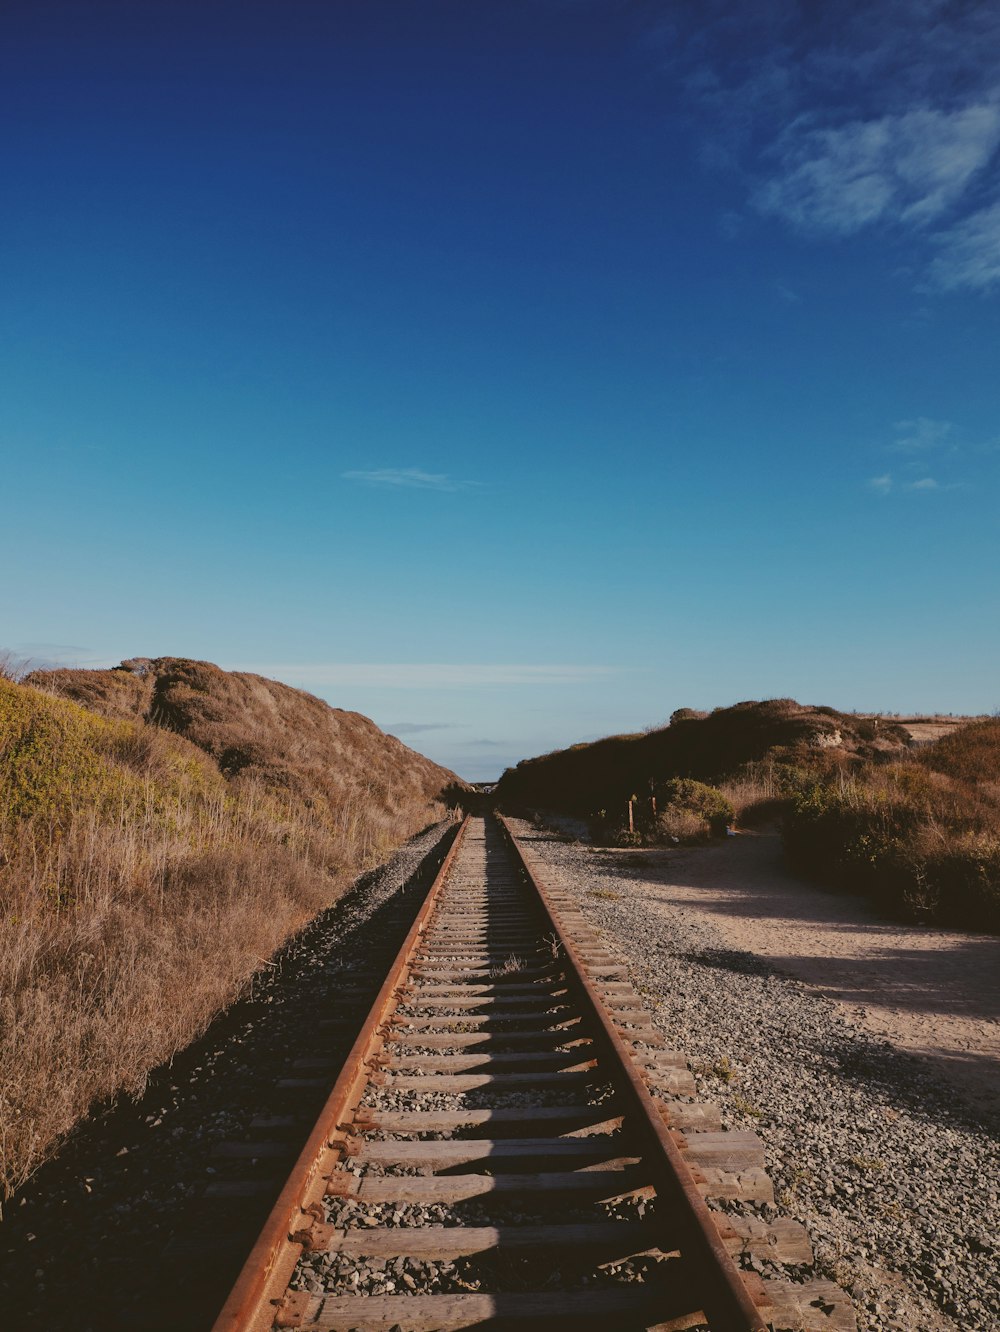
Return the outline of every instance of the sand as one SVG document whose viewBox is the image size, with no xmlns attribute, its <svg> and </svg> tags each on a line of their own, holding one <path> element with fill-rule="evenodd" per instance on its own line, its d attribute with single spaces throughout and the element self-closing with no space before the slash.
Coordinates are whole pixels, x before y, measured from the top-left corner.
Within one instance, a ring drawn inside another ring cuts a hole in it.
<svg viewBox="0 0 1000 1332">
<path fill-rule="evenodd" d="M 838 1002 L 848 1019 L 901 1049 L 930 1059 L 959 1096 L 977 1112 L 1000 1116 L 1000 937 L 888 921 L 863 899 L 827 892 L 791 875 L 783 866 L 778 833 L 745 833 L 706 849 L 638 852 L 631 863 L 640 870 L 656 908 L 706 915 L 730 948 L 755 954 Z"/>
</svg>

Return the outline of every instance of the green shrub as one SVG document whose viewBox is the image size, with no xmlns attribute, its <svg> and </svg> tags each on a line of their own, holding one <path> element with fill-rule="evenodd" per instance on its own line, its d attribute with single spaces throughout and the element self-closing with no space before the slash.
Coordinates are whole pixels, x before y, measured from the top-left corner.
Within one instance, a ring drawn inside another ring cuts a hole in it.
<svg viewBox="0 0 1000 1332">
<path fill-rule="evenodd" d="M 721 835 L 734 819 L 734 808 L 730 800 L 717 788 L 689 778 L 674 778 L 658 786 L 656 792 L 658 813 L 655 822 L 655 828 L 661 839 L 694 840 L 705 835 Z"/>
</svg>

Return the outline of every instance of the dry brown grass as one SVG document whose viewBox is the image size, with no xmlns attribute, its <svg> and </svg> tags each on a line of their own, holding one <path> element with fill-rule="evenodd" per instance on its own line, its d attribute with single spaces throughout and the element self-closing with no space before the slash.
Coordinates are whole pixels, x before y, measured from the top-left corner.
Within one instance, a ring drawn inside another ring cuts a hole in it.
<svg viewBox="0 0 1000 1332">
<path fill-rule="evenodd" d="M 958 728 L 921 753 L 920 758 L 925 765 L 935 771 L 961 781 L 981 787 L 988 785 L 996 794 L 1000 794 L 1000 718 L 985 718 Z"/>
<path fill-rule="evenodd" d="M 793 797 L 785 824 L 785 845 L 795 864 L 831 882 L 870 894 L 892 909 L 912 919 L 995 932 L 1000 928 L 1000 721 L 992 719 L 970 724 L 903 761 L 878 765 L 867 764 L 831 780 L 806 782 Z"/>
<path fill-rule="evenodd" d="M 786 797 L 781 767 L 773 760 L 768 759 L 761 762 L 745 764 L 737 773 L 726 780 L 718 783 L 718 788 L 733 806 L 735 821 L 740 824 L 748 825 L 779 816 Z"/>
<path fill-rule="evenodd" d="M 0 680 L 0 1194 L 8 1196 L 28 1178 L 96 1099 L 141 1091 L 150 1071 L 199 1034 L 215 1014 L 236 997 L 262 962 L 315 913 L 335 899 L 355 876 L 446 810 L 430 796 L 434 766 L 416 756 L 410 772 L 404 757 L 394 795 L 381 788 L 371 733 L 359 760 L 344 737 L 342 767 L 352 776 L 364 770 L 368 777 L 337 783 L 337 769 L 312 775 L 313 797 L 303 797 L 272 753 L 269 782 L 260 771 L 225 780 L 216 763 L 192 742 L 139 721 L 107 719 L 24 686 Z M 392 741 L 385 764 L 391 769 L 399 742 Z M 439 791 L 452 775 L 436 769 Z M 135 686 L 115 683 L 118 698 Z"/>
<path fill-rule="evenodd" d="M 706 819 L 694 810 L 674 806 L 658 813 L 654 822 L 656 840 L 662 842 L 678 842 L 689 843 L 707 839 L 711 833 Z"/>
</svg>

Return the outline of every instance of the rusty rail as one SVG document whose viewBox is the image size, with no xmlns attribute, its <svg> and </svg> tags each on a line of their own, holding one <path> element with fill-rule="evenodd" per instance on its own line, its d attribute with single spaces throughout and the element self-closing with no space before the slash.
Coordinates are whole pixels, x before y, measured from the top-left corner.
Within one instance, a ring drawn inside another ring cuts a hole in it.
<svg viewBox="0 0 1000 1332">
<path fill-rule="evenodd" d="M 294 1239 L 316 1216 L 323 1190 L 322 1168 L 339 1153 L 334 1136 L 362 1081 L 367 1075 L 366 1058 L 379 1028 L 395 1000 L 396 989 L 429 918 L 463 840 L 470 819 L 466 815 L 371 1008 L 318 1119 L 241 1272 L 213 1326 L 212 1332 L 244 1332 L 272 1326 L 293 1269 L 307 1241 Z"/>
<path fill-rule="evenodd" d="M 669 1198 L 677 1210 L 675 1214 L 685 1237 L 680 1250 L 698 1271 L 698 1299 L 714 1332 L 767 1332 L 767 1322 L 759 1312 L 742 1277 L 725 1246 L 710 1209 L 704 1201 L 689 1168 L 603 1002 L 543 883 L 528 863 L 505 817 L 496 815 L 523 872 L 539 897 L 546 917 L 568 963 L 567 980 L 576 989 L 584 1010 L 589 1014 L 614 1071 L 623 1099 L 631 1112 L 630 1127 L 647 1141 L 650 1165 L 654 1171 L 658 1196 Z"/>
<path fill-rule="evenodd" d="M 620 1000 L 617 1010 L 612 992 L 623 988 L 597 979 L 616 966 L 601 967 L 602 950 L 589 952 L 569 923 L 571 901 L 545 884 L 525 854 L 506 819 L 496 819 L 511 855 L 510 883 L 524 883 L 532 939 L 537 939 L 540 954 L 552 948 L 552 959 L 542 970 L 551 973 L 550 983 L 570 994 L 572 1002 L 550 995 L 557 1014 L 570 1011 L 581 1028 L 573 1026 L 568 1043 L 574 1045 L 582 1033 L 592 1045 L 581 1057 L 587 1067 L 600 1067 L 615 1092 L 619 1125 L 628 1126 L 629 1157 L 638 1152 L 643 1168 L 643 1186 L 668 1204 L 661 1219 L 658 1215 L 651 1236 L 662 1219 L 665 1228 L 653 1245 L 680 1256 L 676 1274 L 681 1285 L 671 1291 L 670 1300 L 678 1306 L 671 1311 L 662 1309 L 659 1292 L 635 1285 L 626 1292 L 590 1288 L 574 1291 L 570 1306 L 561 1305 L 569 1296 L 554 1292 L 480 1294 L 412 1297 L 413 1324 L 423 1329 L 440 1326 L 436 1311 L 448 1304 L 447 1327 L 529 1325 L 534 1326 L 613 1326 L 602 1318 L 602 1309 L 613 1310 L 612 1319 L 629 1310 L 629 1326 L 647 1326 L 646 1316 L 661 1319 L 657 1326 L 678 1329 L 705 1322 L 716 1332 L 767 1332 L 770 1317 L 778 1313 L 786 1320 L 774 1323 L 781 1327 L 853 1329 L 853 1315 L 843 1306 L 842 1293 L 822 1282 L 812 1283 L 816 1290 L 784 1284 L 809 1302 L 804 1321 L 798 1295 L 792 1296 L 793 1312 L 776 1308 L 789 1298 L 778 1290 L 782 1282 L 761 1282 L 753 1272 L 741 1273 L 732 1257 L 749 1231 L 735 1231 L 736 1219 L 711 1212 L 702 1195 L 710 1183 L 688 1166 L 686 1151 L 696 1153 L 693 1138 L 675 1129 L 691 1127 L 690 1107 L 675 1098 L 670 1102 L 655 1100 L 645 1080 L 656 1072 L 643 1072 L 629 1048 L 628 1017 L 636 1012 Z M 357 1309 L 344 1313 L 346 1304 L 358 1296 L 311 1295 L 308 1290 L 288 1290 L 298 1259 L 309 1249 L 323 1250 L 350 1234 L 325 1221 L 324 1197 L 352 1197 L 353 1175 L 343 1167 L 343 1157 L 357 1155 L 362 1134 L 379 1127 L 379 1113 L 360 1114 L 367 1085 L 384 1086 L 385 1068 L 397 1059 L 397 1068 L 416 1061 L 386 1056 L 386 1047 L 400 1043 L 392 1033 L 399 1021 L 413 1023 L 418 1031 L 428 1020 L 411 1012 L 401 1018 L 391 1010 L 412 987 L 404 984 L 421 971 L 416 962 L 423 953 L 423 970 L 435 955 L 435 930 L 441 929 L 441 914 L 450 915 L 442 892 L 462 845 L 470 820 L 465 818 L 396 957 L 318 1120 L 242 1271 L 213 1328 L 213 1332 L 270 1332 L 272 1328 L 314 1325 L 321 1329 L 353 1325 L 359 1315 L 365 1327 L 390 1327 L 409 1302 L 409 1297 L 372 1295 L 367 1314 Z M 457 887 L 458 911 L 452 904 L 450 928 L 447 919 L 436 944 L 439 957 L 473 957 L 478 947 L 487 959 L 491 952 L 483 948 L 486 918 L 473 928 L 465 924 L 471 909 L 460 905 L 469 890 Z M 391 1133 L 426 1133 L 453 1128 L 457 1122 L 472 1123 L 472 1117 L 437 1115 L 438 1124 L 404 1127 L 399 1121 L 409 1116 L 387 1114 L 385 1126 Z M 435 981 L 426 1000 L 445 1009 L 464 1007 L 446 980 L 435 998 Z M 526 1116 L 544 1122 L 545 1116 L 577 1110 L 576 1105 L 517 1110 L 518 1121 Z M 536 1188 L 567 1190 L 567 1176 L 540 1174 Z M 565 1020 L 557 1015 L 553 1050 L 566 1043 Z M 509 941 L 513 925 L 504 930 L 505 910 L 501 905 L 499 930 L 489 938 Z M 510 1192 L 532 1188 L 531 1178 L 518 1175 Z M 524 1247 L 533 1227 L 526 1227 L 524 1234 L 502 1241 Z M 515 1144 L 530 1156 L 539 1141 L 528 1138 Z M 588 1231 L 603 1229 L 584 1225 L 576 1232 L 586 1244 Z M 476 1180 L 493 1178 L 468 1175 L 474 1191 L 454 1197 L 475 1196 Z M 455 1238 L 459 1228 L 443 1228 L 438 1234 Z M 650 1030 L 637 1038 L 648 1046 L 654 1033 Z M 441 1158 L 449 1162 L 467 1160 L 459 1153 Z M 498 1123 L 505 1114 L 509 1125 L 512 1111 L 498 1111 Z M 556 1136 L 552 1141 L 569 1145 L 570 1140 Z M 431 1245 L 443 1242 L 438 1237 L 428 1235 Z M 536 1228 L 538 1235 L 559 1227 Z M 390 1229 L 383 1236 L 396 1237 L 400 1232 Z M 357 1244 L 346 1252 L 361 1253 Z M 509 1021 L 509 1007 L 500 1016 Z M 553 1243 L 574 1243 L 557 1237 Z M 441 1049 L 453 1042 L 443 1042 L 434 1048 Z M 525 928 L 522 919 L 514 933 Z M 758 1197 L 749 1192 L 735 1196 Z M 607 1002 L 601 993 L 608 986 Z M 444 1026 L 454 1019 L 443 1017 Z"/>
</svg>

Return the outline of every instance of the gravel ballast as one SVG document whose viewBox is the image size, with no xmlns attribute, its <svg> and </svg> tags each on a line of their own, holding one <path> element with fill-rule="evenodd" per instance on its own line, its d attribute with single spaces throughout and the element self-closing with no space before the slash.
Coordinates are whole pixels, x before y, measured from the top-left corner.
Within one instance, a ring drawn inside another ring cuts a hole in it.
<svg viewBox="0 0 1000 1332">
<path fill-rule="evenodd" d="M 515 831 L 540 861 L 547 882 L 574 893 L 583 912 L 621 959 L 669 1042 L 689 1056 L 701 1097 L 720 1104 L 725 1127 L 754 1130 L 761 1135 L 781 1214 L 804 1222 L 814 1243 L 817 1274 L 830 1277 L 852 1292 L 862 1332 L 936 1332 L 940 1329 L 993 1332 L 1000 1326 L 1000 1291 L 997 1280 L 1000 1230 L 1000 1158 L 995 1126 L 959 1099 L 929 1064 L 850 1024 L 834 1002 L 752 954 L 726 948 L 710 917 L 695 910 L 672 913 L 653 907 L 651 891 L 629 853 L 602 851 L 514 820 Z"/>
</svg>

